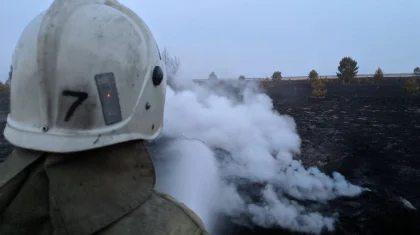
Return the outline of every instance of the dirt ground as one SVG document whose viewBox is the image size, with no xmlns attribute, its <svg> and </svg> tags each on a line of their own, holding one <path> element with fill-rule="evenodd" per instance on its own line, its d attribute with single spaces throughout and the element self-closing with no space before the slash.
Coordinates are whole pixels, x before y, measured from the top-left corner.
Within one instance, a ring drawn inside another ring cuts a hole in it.
<svg viewBox="0 0 420 235">
<path fill-rule="evenodd" d="M 328 94 L 325 99 L 314 99 L 309 97 L 310 91 L 309 84 L 302 82 L 287 82 L 279 83 L 267 89 L 267 93 L 272 97 L 275 107 L 280 113 L 292 116 L 296 121 L 299 134 L 302 139 L 302 151 L 301 158 L 305 165 L 309 166 L 316 165 L 328 172 L 335 170 L 341 173 L 354 184 L 366 187 L 372 190 L 356 198 L 338 199 L 328 204 L 326 210 L 338 212 L 341 216 L 335 234 L 420 234 L 420 97 L 406 95 L 401 88 L 401 82 L 389 81 L 379 85 L 356 85 L 327 84 Z M 9 105 L 7 92 L 0 92 L 0 130 L 3 130 Z M 280 230 L 254 229 L 238 229 L 234 234 L 290 234 L 292 233 Z M 10 152 L 10 146 L 1 134 L 0 139 L 0 160 Z M 415 209 L 410 209 L 407 202 L 411 203 Z"/>
</svg>

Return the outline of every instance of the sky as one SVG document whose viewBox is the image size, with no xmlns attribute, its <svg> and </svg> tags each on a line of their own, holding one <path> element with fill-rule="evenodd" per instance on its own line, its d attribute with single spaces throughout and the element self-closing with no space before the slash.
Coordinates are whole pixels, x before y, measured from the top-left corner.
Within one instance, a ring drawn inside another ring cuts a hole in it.
<svg viewBox="0 0 420 235">
<path fill-rule="evenodd" d="M 221 78 L 237 78 L 240 74 L 249 77 L 268 77 L 275 71 L 281 71 L 283 76 L 300 76 L 307 75 L 311 69 L 316 69 L 320 75 L 335 75 L 340 58 L 350 56 L 358 62 L 360 74 L 373 73 L 380 66 L 385 73 L 411 73 L 416 66 L 420 66 L 420 0 L 414 0 L 243 0 L 119 0 L 134 11 L 148 24 L 161 49 L 167 48 L 171 54 L 180 58 L 181 66 L 180 77 L 187 79 L 205 79 L 213 71 Z M 0 46 L 0 79 L 5 80 L 8 75 L 12 52 L 19 37 L 25 26 L 39 13 L 46 9 L 53 0 L 3 0 L 0 10 L 0 30 L 2 34 Z"/>
</svg>

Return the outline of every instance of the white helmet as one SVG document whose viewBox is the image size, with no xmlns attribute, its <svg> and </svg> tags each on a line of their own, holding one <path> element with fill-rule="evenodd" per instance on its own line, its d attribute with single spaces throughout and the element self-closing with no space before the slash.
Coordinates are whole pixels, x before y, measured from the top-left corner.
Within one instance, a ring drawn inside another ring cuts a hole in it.
<svg viewBox="0 0 420 235">
<path fill-rule="evenodd" d="M 29 149 L 51 152 L 72 152 L 92 149 L 137 139 L 154 139 L 160 133 L 163 122 L 166 82 L 166 71 L 154 38 L 147 26 L 135 13 L 114 0 L 55 0 L 47 11 L 39 15 L 26 27 L 19 40 L 12 58 L 11 108 L 4 134 L 7 140 L 16 146 Z"/>
</svg>

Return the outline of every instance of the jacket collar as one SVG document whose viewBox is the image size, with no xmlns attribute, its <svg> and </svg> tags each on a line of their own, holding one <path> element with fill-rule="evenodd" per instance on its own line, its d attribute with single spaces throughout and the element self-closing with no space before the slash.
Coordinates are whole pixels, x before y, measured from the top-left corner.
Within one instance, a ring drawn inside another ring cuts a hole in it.
<svg viewBox="0 0 420 235">
<path fill-rule="evenodd" d="M 56 234 L 81 235 L 90 235 L 104 228 L 136 209 L 151 196 L 155 182 L 155 171 L 152 161 L 144 143 L 139 140 L 98 149 L 68 154 L 58 154 L 37 152 L 20 149 L 16 149 L 9 160 L 4 163 L 11 167 L 0 179 L 5 179 L 0 184 L 4 184 L 32 163 L 45 156 L 44 166 L 49 182 L 50 216 Z"/>
</svg>

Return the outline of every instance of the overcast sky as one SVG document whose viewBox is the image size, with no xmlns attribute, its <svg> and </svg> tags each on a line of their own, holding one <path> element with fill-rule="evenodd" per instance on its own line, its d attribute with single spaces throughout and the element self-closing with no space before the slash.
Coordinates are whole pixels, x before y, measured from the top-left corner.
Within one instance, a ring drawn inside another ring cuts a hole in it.
<svg viewBox="0 0 420 235">
<path fill-rule="evenodd" d="M 274 70 L 281 70 L 284 76 L 306 75 L 312 69 L 316 69 L 321 75 L 335 74 L 340 59 L 344 56 L 351 56 L 359 62 L 359 73 L 372 73 L 379 66 L 387 73 L 412 72 L 414 67 L 420 66 L 420 0 L 206 0 L 119 0 L 124 4 L 130 7 L 148 24 L 161 48 L 167 47 L 172 54 L 179 57 L 182 65 L 181 75 L 186 78 L 206 78 L 212 70 L 220 77 L 230 77 L 235 78 L 242 74 L 248 77 L 257 77 L 270 76 Z M 0 15 L 1 42 L 0 47 L 0 74 L 2 81 L 7 77 L 12 52 L 21 32 L 29 21 L 48 6 L 53 0 L 2 0 Z"/>
</svg>

